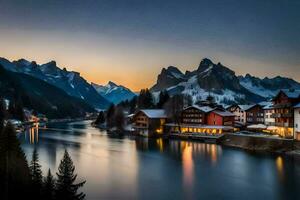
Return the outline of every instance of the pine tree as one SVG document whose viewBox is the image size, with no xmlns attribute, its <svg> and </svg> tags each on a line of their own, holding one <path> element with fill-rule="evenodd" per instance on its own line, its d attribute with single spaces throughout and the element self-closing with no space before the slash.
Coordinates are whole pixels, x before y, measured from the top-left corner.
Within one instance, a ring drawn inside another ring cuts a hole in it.
<svg viewBox="0 0 300 200">
<path fill-rule="evenodd" d="M 0 135 L 0 178 L 1 176 L 0 183 L 0 194 L 4 194 L 4 199 L 15 199 L 20 196 L 25 197 L 28 195 L 28 191 L 30 180 L 30 174 L 27 161 L 24 153 L 20 146 L 19 140 L 17 139 L 15 130 L 13 126 L 8 122 Z"/>
<path fill-rule="evenodd" d="M 77 193 L 78 189 L 84 185 L 86 181 L 76 184 L 74 183 L 78 175 L 74 174 L 75 168 L 75 167 L 71 158 L 66 150 L 65 151 L 62 161 L 61 159 L 61 161 L 58 169 L 56 187 L 56 199 L 73 200 L 80 200 L 85 198 L 85 194 L 81 193 Z"/>
<path fill-rule="evenodd" d="M 130 99 L 129 106 L 129 113 L 134 113 L 136 109 L 137 105 L 137 97 L 135 96 L 131 101 Z"/>
<path fill-rule="evenodd" d="M 42 194 L 43 200 L 54 200 L 55 198 L 55 180 L 51 173 L 51 170 L 49 169 L 46 177 L 44 178 L 43 183 L 43 187 Z"/>
<path fill-rule="evenodd" d="M 167 91 L 165 90 L 164 90 L 160 92 L 159 96 L 159 100 L 157 104 L 158 109 L 159 108 L 163 108 L 164 104 L 168 101 L 170 97 Z"/>
<path fill-rule="evenodd" d="M 29 167 L 30 169 L 31 176 L 32 180 L 32 185 L 35 191 L 34 195 L 38 195 L 37 193 L 41 194 L 40 193 L 42 188 L 42 180 L 43 178 L 41 169 L 41 165 L 39 163 L 39 159 L 38 154 L 36 148 L 34 148 L 32 156 L 32 160 Z"/>
<path fill-rule="evenodd" d="M 146 109 L 153 108 L 154 106 L 154 100 L 152 95 L 150 91 L 148 90 L 150 89 L 142 89 L 140 92 L 137 102 L 138 108 L 141 109 Z"/>
<path fill-rule="evenodd" d="M 4 124 L 4 121 L 6 117 L 6 104 L 4 99 L 2 98 L 0 98 L 0 133 L 2 132 Z"/>
<path fill-rule="evenodd" d="M 105 123 L 105 115 L 103 111 L 100 111 L 97 118 L 95 122 L 96 125 L 97 123 L 97 125 Z"/>
<path fill-rule="evenodd" d="M 114 127 L 115 125 L 114 117 L 115 113 L 115 106 L 112 104 L 107 111 L 106 119 L 107 127 L 110 128 Z"/>
<path fill-rule="evenodd" d="M 114 116 L 114 120 L 116 125 L 117 130 L 122 131 L 124 130 L 125 118 L 123 108 L 120 106 L 119 105 L 116 109 Z"/>
</svg>

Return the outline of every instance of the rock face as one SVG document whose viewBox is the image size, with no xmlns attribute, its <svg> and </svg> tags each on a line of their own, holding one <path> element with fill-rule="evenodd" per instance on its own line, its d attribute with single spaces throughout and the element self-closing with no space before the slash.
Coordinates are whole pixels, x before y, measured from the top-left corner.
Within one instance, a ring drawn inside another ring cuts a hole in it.
<svg viewBox="0 0 300 200">
<path fill-rule="evenodd" d="M 164 89 L 178 84 L 183 81 L 186 81 L 185 75 L 178 69 L 177 68 L 173 66 L 169 66 L 166 70 L 166 68 L 163 68 L 161 72 L 158 76 L 157 83 L 152 87 L 152 91 L 160 91 Z"/>
<path fill-rule="evenodd" d="M 240 76 L 238 77 L 241 84 L 242 85 L 250 91 L 254 93 L 264 97 L 269 98 L 277 94 L 280 89 L 299 90 L 300 90 L 300 83 L 299 83 L 292 79 L 279 76 L 272 78 L 264 77 L 266 78 L 261 79 L 257 77 L 252 76 L 249 74 L 245 75 L 247 76 Z"/>
<path fill-rule="evenodd" d="M 267 78 L 261 79 L 246 75 L 245 77 L 237 76 L 235 72 L 220 63 L 216 64 L 211 61 L 210 59 L 204 58 L 199 65 L 194 71 L 188 71 L 184 74 L 175 67 L 164 68 L 158 76 L 156 84 L 151 89 L 152 93 L 157 93 L 162 90 L 167 90 L 171 95 L 180 93 L 191 95 L 194 101 L 204 100 L 209 95 L 214 96 L 217 102 L 222 104 L 241 103 L 255 103 L 266 99 L 269 95 L 275 95 L 278 90 L 283 89 L 289 89 L 293 88 L 296 89 L 300 88 L 300 84 L 291 79 L 280 77 L 276 77 L 271 79 Z M 255 87 L 262 88 L 258 91 Z"/>
<path fill-rule="evenodd" d="M 93 83 L 92 84 L 92 85 L 96 90 L 98 93 L 104 97 L 109 101 L 115 104 L 117 104 L 121 102 L 126 100 L 130 100 L 137 95 L 134 93 L 129 89 L 121 85 L 118 85 L 113 82 L 109 81 L 108 84 L 104 85 L 104 86 Z"/>
<path fill-rule="evenodd" d="M 68 95 L 82 99 L 85 102 L 97 109 L 103 109 L 108 107 L 110 103 L 95 90 L 93 86 L 89 83 L 77 72 L 72 71 L 68 71 L 64 68 L 62 69 L 58 67 L 55 61 L 52 61 L 48 63 L 40 65 L 37 65 L 36 62 L 30 62 L 24 59 L 19 59 L 21 60 L 11 62 L 3 58 L 0 58 L 0 62 L 4 67 L 6 69 L 15 72 L 26 74 L 42 80 L 61 89 L 67 93 Z"/>
</svg>

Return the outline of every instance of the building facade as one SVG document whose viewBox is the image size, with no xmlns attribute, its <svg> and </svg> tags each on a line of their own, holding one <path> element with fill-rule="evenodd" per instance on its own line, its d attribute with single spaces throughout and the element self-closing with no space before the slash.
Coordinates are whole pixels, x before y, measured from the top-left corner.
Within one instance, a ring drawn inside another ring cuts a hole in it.
<svg viewBox="0 0 300 200">
<path fill-rule="evenodd" d="M 256 104 L 256 105 L 250 107 L 245 110 L 246 114 L 246 124 L 264 124 L 264 111 L 260 105 Z"/>
<path fill-rule="evenodd" d="M 162 134 L 163 132 L 163 127 L 166 122 L 167 116 L 164 110 L 160 109 L 142 109 L 144 110 L 139 110 L 133 117 L 133 128 L 137 134 L 145 136 L 152 136 L 156 134 Z"/>
<path fill-rule="evenodd" d="M 216 135 L 221 134 L 227 132 L 232 132 L 234 128 L 233 129 L 234 119 L 234 114 L 230 113 L 229 111 L 225 111 L 221 109 L 216 108 L 212 108 L 208 106 L 198 107 L 200 106 L 191 106 L 186 108 L 182 112 L 181 117 L 182 117 L 180 125 L 172 123 L 166 125 L 170 128 L 170 132 L 174 133 L 191 134 L 203 134 Z"/>
<path fill-rule="evenodd" d="M 207 115 L 207 125 L 220 126 L 234 126 L 235 115 L 232 113 L 228 111 L 216 110 L 212 111 Z"/>
<path fill-rule="evenodd" d="M 300 140 L 300 103 L 298 104 L 294 107 L 294 139 L 298 140 L 299 142 Z"/>
<path fill-rule="evenodd" d="M 264 124 L 268 126 L 274 126 L 275 124 L 275 118 L 273 117 L 273 113 L 275 113 L 274 106 L 273 108 L 273 104 L 272 102 L 270 103 L 269 104 L 264 106 L 263 108 L 264 112 Z"/>
<path fill-rule="evenodd" d="M 273 99 L 274 108 L 274 112 L 271 116 L 275 118 L 276 133 L 285 138 L 294 138 L 294 125 L 295 127 L 294 120 L 294 106 L 298 103 L 300 102 L 300 92 L 296 91 L 280 91 Z"/>
<path fill-rule="evenodd" d="M 206 124 L 206 114 L 214 109 L 208 106 L 200 106 L 194 105 L 192 106 L 187 107 L 182 111 L 181 116 L 181 122 L 187 124 Z"/>
</svg>

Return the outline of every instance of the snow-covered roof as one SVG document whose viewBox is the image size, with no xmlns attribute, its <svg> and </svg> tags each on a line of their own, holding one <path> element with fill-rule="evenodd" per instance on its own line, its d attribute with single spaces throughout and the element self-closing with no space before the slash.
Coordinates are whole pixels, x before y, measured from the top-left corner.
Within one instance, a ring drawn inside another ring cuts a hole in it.
<svg viewBox="0 0 300 200">
<path fill-rule="evenodd" d="M 295 108 L 300 108 L 300 102 L 293 107 Z"/>
<path fill-rule="evenodd" d="M 192 107 L 197 109 L 203 112 L 207 113 L 212 111 L 213 110 L 215 109 L 208 106 L 204 106 L 192 105 L 193 106 L 189 106 L 184 109 L 184 110 Z"/>
<path fill-rule="evenodd" d="M 250 104 L 252 105 L 237 105 L 239 106 L 241 110 L 246 111 L 255 106 L 255 104 Z"/>
<path fill-rule="evenodd" d="M 255 125 L 251 125 L 247 126 L 247 128 L 252 129 L 265 129 L 268 127 L 266 125 L 262 124 L 253 124 Z"/>
<path fill-rule="evenodd" d="M 215 111 L 211 111 L 221 116 L 226 117 L 230 117 L 230 116 L 234 117 L 235 115 L 232 113 L 228 111 L 214 110 Z"/>
<path fill-rule="evenodd" d="M 141 109 L 140 112 L 143 112 L 147 117 L 152 118 L 167 118 L 167 116 L 165 112 L 165 110 L 161 109 Z"/>
<path fill-rule="evenodd" d="M 264 105 L 263 108 L 265 110 L 272 109 L 273 107 L 273 102 L 268 102 L 268 104 Z"/>
</svg>

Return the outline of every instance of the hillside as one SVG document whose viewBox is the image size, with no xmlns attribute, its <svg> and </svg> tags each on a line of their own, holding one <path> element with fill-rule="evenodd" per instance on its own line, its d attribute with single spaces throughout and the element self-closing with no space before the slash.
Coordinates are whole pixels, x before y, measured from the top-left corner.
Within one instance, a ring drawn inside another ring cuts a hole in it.
<svg viewBox="0 0 300 200">
<path fill-rule="evenodd" d="M 92 107 L 80 99 L 72 97 L 67 94 L 62 90 L 46 82 L 25 74 L 8 71 L 4 67 L 0 65 L 0 92 L 2 96 L 8 99 L 20 99 L 23 103 L 24 107 L 35 110 L 40 113 L 46 114 L 48 118 L 64 118 L 71 117 L 69 118 L 81 117 L 85 116 L 85 112 L 93 112 L 94 110 Z"/>
</svg>

